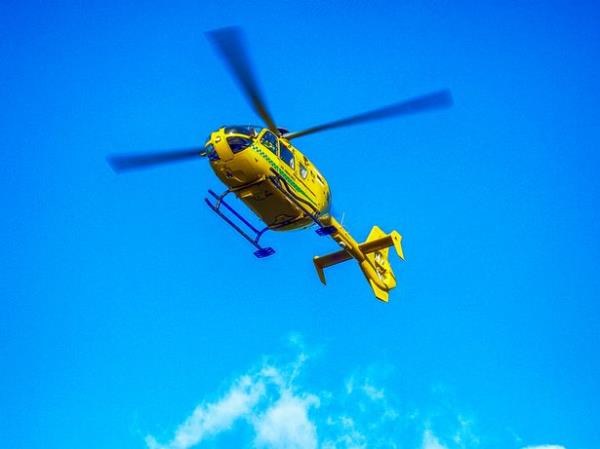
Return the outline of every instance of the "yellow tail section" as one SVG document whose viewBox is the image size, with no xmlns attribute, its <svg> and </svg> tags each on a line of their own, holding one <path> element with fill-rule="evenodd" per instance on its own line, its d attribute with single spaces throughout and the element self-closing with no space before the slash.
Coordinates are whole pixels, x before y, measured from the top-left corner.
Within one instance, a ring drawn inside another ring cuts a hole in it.
<svg viewBox="0 0 600 449">
<path fill-rule="evenodd" d="M 355 258 L 372 288 L 375 295 L 378 299 L 387 302 L 389 291 L 396 286 L 396 280 L 388 258 L 389 249 L 392 245 L 400 258 L 404 259 L 401 243 L 402 237 L 398 232 L 394 231 L 388 234 L 384 233 L 377 225 L 373 227 L 365 242 L 358 244 L 344 228 L 333 218 L 329 218 L 327 225 L 335 227 L 335 231 L 331 235 L 343 249 L 334 253 L 319 257 L 314 257 L 314 263 L 321 282 L 326 285 L 324 269 L 342 262 Z"/>
</svg>

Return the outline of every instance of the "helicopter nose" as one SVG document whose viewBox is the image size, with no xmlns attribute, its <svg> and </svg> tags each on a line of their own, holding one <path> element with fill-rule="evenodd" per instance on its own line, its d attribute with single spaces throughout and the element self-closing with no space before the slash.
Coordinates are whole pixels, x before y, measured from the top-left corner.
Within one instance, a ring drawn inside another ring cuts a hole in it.
<svg viewBox="0 0 600 449">
<path fill-rule="evenodd" d="M 232 159 L 234 155 L 226 140 L 220 136 L 217 136 L 211 143 L 213 144 L 214 148 L 215 155 L 213 160 L 217 160 L 228 161 Z"/>
<path fill-rule="evenodd" d="M 201 155 L 206 157 L 211 161 L 216 161 L 220 159 L 218 154 L 214 147 L 214 145 L 210 143 L 207 143 L 201 153 Z"/>
</svg>

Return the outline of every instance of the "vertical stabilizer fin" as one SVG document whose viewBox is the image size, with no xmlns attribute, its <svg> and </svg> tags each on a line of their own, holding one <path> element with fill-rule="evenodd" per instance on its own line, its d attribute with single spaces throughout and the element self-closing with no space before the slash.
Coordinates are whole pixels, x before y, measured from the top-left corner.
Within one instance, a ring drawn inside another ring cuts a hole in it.
<svg viewBox="0 0 600 449">
<path fill-rule="evenodd" d="M 370 279 L 369 278 L 369 283 L 374 293 L 376 298 L 382 301 L 387 303 L 388 301 L 389 296 L 389 292 L 390 291 L 381 289 L 377 284 Z"/>
</svg>

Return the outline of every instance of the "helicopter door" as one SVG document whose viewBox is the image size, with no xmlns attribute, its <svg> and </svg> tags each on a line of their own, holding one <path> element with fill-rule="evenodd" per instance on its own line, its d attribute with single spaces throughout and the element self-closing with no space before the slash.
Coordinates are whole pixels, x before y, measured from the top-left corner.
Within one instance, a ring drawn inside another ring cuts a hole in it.
<svg viewBox="0 0 600 449">
<path fill-rule="evenodd" d="M 287 145 L 282 142 L 281 141 L 280 150 L 280 157 L 292 170 L 293 172 L 295 169 L 295 160 L 293 152 L 287 147 Z"/>
<path fill-rule="evenodd" d="M 267 130 L 261 139 L 261 143 L 277 156 L 278 156 L 278 148 L 279 146 L 277 137 L 271 132 Z"/>
</svg>

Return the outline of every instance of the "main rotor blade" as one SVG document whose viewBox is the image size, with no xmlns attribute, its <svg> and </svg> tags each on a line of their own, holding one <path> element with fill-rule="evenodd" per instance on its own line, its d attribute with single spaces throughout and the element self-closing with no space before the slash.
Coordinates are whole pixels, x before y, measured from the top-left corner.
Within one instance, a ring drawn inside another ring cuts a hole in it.
<svg viewBox="0 0 600 449">
<path fill-rule="evenodd" d="M 151 167 L 151 166 L 176 162 L 190 159 L 201 156 L 201 148 L 191 148 L 189 149 L 174 150 L 154 153 L 144 153 L 122 154 L 108 155 L 107 161 L 115 172 L 118 173 Z"/>
<path fill-rule="evenodd" d="M 353 125 L 397 116 L 410 114 L 452 106 L 452 99 L 449 89 L 440 91 L 407 100 L 374 110 L 309 128 L 305 130 L 284 134 L 285 139 L 291 139 L 330 129 Z"/>
<path fill-rule="evenodd" d="M 255 78 L 249 56 L 245 46 L 242 34 L 241 29 L 237 27 L 227 27 L 207 32 L 206 36 L 223 58 L 252 105 L 255 111 L 267 125 L 270 130 L 277 133 L 277 128 L 273 119 L 267 109 L 266 105 Z"/>
</svg>

